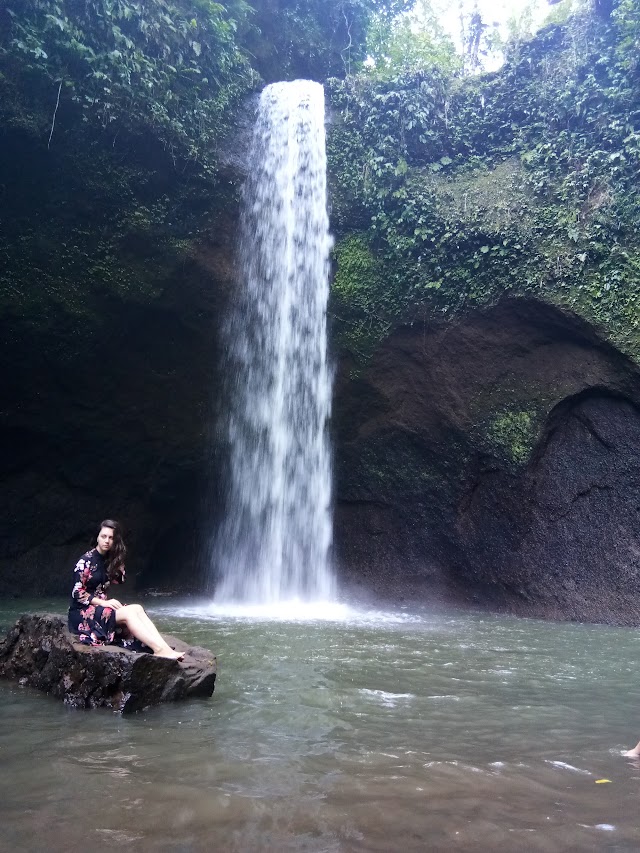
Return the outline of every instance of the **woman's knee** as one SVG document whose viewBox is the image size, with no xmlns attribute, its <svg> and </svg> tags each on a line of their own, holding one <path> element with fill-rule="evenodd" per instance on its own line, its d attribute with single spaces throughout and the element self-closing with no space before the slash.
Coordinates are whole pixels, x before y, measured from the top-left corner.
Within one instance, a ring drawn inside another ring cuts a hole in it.
<svg viewBox="0 0 640 853">
<path fill-rule="evenodd" d="M 121 618 L 125 620 L 130 618 L 135 619 L 144 613 L 142 606 L 138 604 L 133 604 L 129 605 L 125 605 L 116 612 L 120 614 Z"/>
</svg>

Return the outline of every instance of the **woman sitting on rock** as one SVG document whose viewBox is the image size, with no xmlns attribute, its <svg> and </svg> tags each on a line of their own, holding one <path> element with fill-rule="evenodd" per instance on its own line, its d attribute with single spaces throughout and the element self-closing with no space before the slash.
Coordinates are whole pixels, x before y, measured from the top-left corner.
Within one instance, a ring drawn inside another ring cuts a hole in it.
<svg viewBox="0 0 640 853">
<path fill-rule="evenodd" d="M 125 572 L 124 559 L 126 552 L 119 525 L 116 521 L 108 519 L 101 523 L 97 537 L 96 547 L 86 552 L 78 561 L 75 568 L 75 581 L 68 617 L 68 630 L 78 635 L 81 643 L 92 645 L 110 644 L 114 642 L 117 626 L 124 626 L 132 636 L 150 648 L 156 656 L 180 660 L 184 655 L 172 649 L 163 638 L 140 605 L 124 605 L 116 598 L 106 598 L 111 583 L 120 584 L 124 582 Z"/>
</svg>

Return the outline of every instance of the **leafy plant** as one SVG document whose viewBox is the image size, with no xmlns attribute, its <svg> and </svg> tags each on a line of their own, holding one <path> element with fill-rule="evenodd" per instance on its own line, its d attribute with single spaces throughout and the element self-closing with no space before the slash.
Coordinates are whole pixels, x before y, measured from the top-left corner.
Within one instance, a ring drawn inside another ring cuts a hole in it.
<svg viewBox="0 0 640 853">
<path fill-rule="evenodd" d="M 253 0 L 254 11 L 251 17 L 251 27 L 243 35 L 243 42 L 255 66 L 267 82 L 304 77 L 322 81 L 331 76 L 343 76 L 352 73 L 366 57 L 367 33 L 373 21 L 383 21 L 388 25 L 400 14 L 411 8 L 414 0 Z"/>
<path fill-rule="evenodd" d="M 376 14 L 370 25 L 367 38 L 367 59 L 365 66 L 371 78 L 392 79 L 404 74 L 427 71 L 433 68 L 440 68 L 452 72 L 462 69 L 462 62 L 449 35 L 444 30 L 430 0 L 417 0 L 410 11 L 398 15 L 390 21 L 387 15 Z"/>
<path fill-rule="evenodd" d="M 640 334 L 637 317 L 640 306 L 640 197 L 636 178 L 640 170 L 640 82 L 636 57 L 640 26 L 635 4 L 621 2 L 610 22 L 579 15 L 563 27 L 550 26 L 521 48 L 498 73 L 463 80 L 449 69 L 436 66 L 422 72 L 378 78 L 364 75 L 330 83 L 331 101 L 339 117 L 332 125 L 329 145 L 336 230 L 340 238 L 355 230 L 381 267 L 370 291 L 370 313 L 387 322 L 410 321 L 416 314 L 442 317 L 499 299 L 505 293 L 531 293 L 576 311 L 606 331 L 612 341 L 640 358 Z M 342 297 L 339 317 L 347 332 L 352 318 Z M 354 317 L 363 308 L 353 305 Z"/>
<path fill-rule="evenodd" d="M 66 0 L 9 0 L 3 12 L 4 34 L 0 43 L 0 67 L 8 78 L 49 93 L 52 109 L 50 144 L 54 140 L 55 120 L 67 116 L 75 123 L 74 106 L 82 121 L 98 125 L 115 140 L 118 132 L 151 133 L 183 159 L 206 159 L 232 101 L 252 85 L 252 73 L 235 40 L 235 31 L 249 9 L 244 2 L 236 2 L 229 8 L 208 0 Z"/>
</svg>

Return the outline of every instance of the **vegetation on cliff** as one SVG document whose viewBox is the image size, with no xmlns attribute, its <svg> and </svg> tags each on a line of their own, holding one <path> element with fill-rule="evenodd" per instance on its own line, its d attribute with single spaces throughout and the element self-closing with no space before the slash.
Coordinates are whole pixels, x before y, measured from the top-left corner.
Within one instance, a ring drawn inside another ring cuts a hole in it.
<svg viewBox="0 0 640 853">
<path fill-rule="evenodd" d="M 389 30 L 392 20 L 413 6 L 413 0 L 249 0 L 252 8 L 249 17 L 249 25 L 241 34 L 241 40 L 251 62 L 266 82 L 307 77 L 321 82 L 331 76 L 342 77 L 356 71 L 367 56 L 369 35 L 373 29 Z"/>
<path fill-rule="evenodd" d="M 208 0 L 92 0 L 10 0 L 0 11 L 0 191 L 3 203 L 0 243 L 0 322 L 14 341 L 35 333 L 44 347 L 74 355 L 79 350 L 65 325 L 85 321 L 89 330 L 110 320 L 109 300 L 149 303 L 159 299 L 198 239 L 219 212 L 236 208 L 236 185 L 217 171 L 217 145 L 230 127 L 242 98 L 261 84 L 261 74 L 277 78 L 345 73 L 349 63 L 363 54 L 365 33 L 373 15 L 391 15 L 406 6 L 408 0 L 255 0 L 232 0 L 224 5 Z"/>
<path fill-rule="evenodd" d="M 143 3 L 108 0 L 79 3 L 68 0 L 28 0 L 7 4 L 0 13 L 3 25 L 0 45 L 0 180 L 3 190 L 0 291 L 2 315 L 13 343 L 35 333 L 39 346 L 73 357 L 82 349 L 79 340 L 68 332 L 82 320 L 88 335 L 110 320 L 109 300 L 147 302 L 157 299 L 202 221 L 202 210 L 216 194 L 212 148 L 227 124 L 230 105 L 253 85 L 254 73 L 236 43 L 235 31 L 246 10 L 242 1 L 225 8 L 207 0 Z"/>
<path fill-rule="evenodd" d="M 15 113 L 26 86 L 41 108 L 55 96 L 53 112 L 46 110 L 50 131 L 47 144 L 50 148 L 55 130 L 56 110 L 62 105 L 74 121 L 97 124 L 116 145 L 118 133 L 151 133 L 164 145 L 183 157 L 197 159 L 206 156 L 228 104 L 251 84 L 251 70 L 234 39 L 235 30 L 247 11 L 243 0 L 222 6 L 209 0 L 140 3 L 133 0 L 96 0 L 80 3 L 69 0 L 31 0 L 6 6 L 3 13 L 7 25 L 2 54 L 2 76 L 12 95 Z"/>
<path fill-rule="evenodd" d="M 364 74 L 329 84 L 335 116 L 328 144 L 337 242 L 333 308 L 342 342 L 357 356 L 364 357 L 393 324 L 418 318 L 447 319 L 473 306 L 492 304 L 504 295 L 529 293 L 573 310 L 595 324 L 617 347 L 640 358 L 640 198 L 636 181 L 640 165 L 640 21 L 636 2 L 621 0 L 607 20 L 586 14 L 547 28 L 529 43 L 516 45 L 501 71 L 478 77 L 461 77 L 441 63 L 393 77 Z M 375 268 L 375 275 L 363 275 L 362 270 Z"/>
</svg>

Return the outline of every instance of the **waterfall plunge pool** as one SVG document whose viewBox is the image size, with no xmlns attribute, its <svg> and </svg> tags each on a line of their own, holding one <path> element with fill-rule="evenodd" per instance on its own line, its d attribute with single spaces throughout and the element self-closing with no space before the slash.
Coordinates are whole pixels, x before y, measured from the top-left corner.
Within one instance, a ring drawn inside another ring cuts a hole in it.
<svg viewBox="0 0 640 853">
<path fill-rule="evenodd" d="M 261 618 L 254 612 L 224 613 L 205 606 L 155 599 L 145 603 L 162 629 L 213 650 L 219 657 L 219 678 L 213 699 L 160 707 L 126 719 L 101 711 L 76 711 L 28 688 L 0 680 L 0 801 L 1 849 L 63 851 L 128 849 L 138 851 L 401 851 L 424 850 L 523 851 L 638 850 L 640 846 L 636 815 L 640 765 L 619 755 L 639 739 L 638 690 L 633 681 L 640 646 L 636 630 L 452 612 L 358 610 L 345 606 L 322 618 Z M 3 633 L 20 613 L 33 610 L 65 612 L 66 601 L 5 602 L 0 608 Z"/>
</svg>

